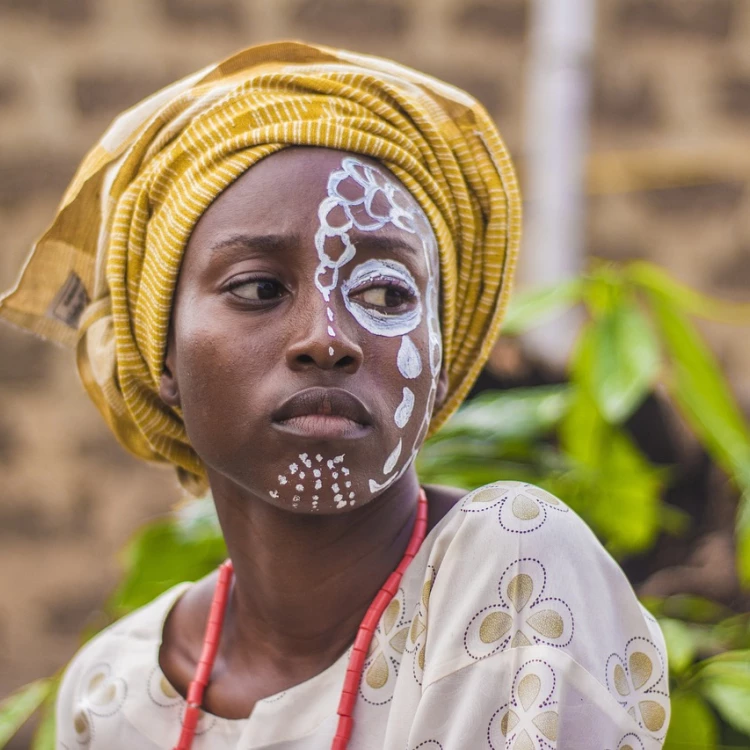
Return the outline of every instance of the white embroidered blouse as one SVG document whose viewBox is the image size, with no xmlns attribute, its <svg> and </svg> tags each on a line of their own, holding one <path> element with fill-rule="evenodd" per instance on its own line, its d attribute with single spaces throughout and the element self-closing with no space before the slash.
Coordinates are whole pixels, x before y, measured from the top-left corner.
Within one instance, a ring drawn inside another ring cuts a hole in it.
<svg viewBox="0 0 750 750">
<path fill-rule="evenodd" d="M 365 668 L 355 709 L 351 750 L 657 750 L 663 743 L 670 717 L 666 652 L 658 624 L 639 604 L 627 578 L 579 517 L 555 497 L 533 485 L 500 481 L 466 495 L 430 533 L 403 577 L 401 588 L 380 621 Z M 78 653 L 65 674 L 57 704 L 57 750 L 171 750 L 178 739 L 185 702 L 164 677 L 158 662 L 163 625 L 171 607 L 190 584 L 181 584 L 98 635 Z M 324 672 L 291 689 L 258 702 L 248 718 L 234 721 L 203 713 L 193 746 L 194 750 L 329 750 L 336 725 L 336 712 L 348 657 L 347 652 Z"/>
</svg>

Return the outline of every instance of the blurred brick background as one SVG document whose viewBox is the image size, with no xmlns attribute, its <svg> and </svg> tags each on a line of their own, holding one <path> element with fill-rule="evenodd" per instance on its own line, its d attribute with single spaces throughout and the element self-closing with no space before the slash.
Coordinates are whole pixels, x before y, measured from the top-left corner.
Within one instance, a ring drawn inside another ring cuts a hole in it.
<svg viewBox="0 0 750 750">
<path fill-rule="evenodd" d="M 522 155 L 522 104 L 530 4 L 517 0 L 0 0 L 0 290 L 11 286 L 32 240 L 43 230 L 78 161 L 115 114 L 157 88 L 249 44 L 281 38 L 301 38 L 387 56 L 447 79 L 477 95 L 495 116 L 513 154 Z M 77 383 L 72 354 L 0 326 L 0 695 L 63 664 L 75 650 L 81 629 L 117 579 L 116 552 L 140 522 L 168 508 L 179 495 L 171 472 L 139 465 L 115 444 Z M 750 3 L 745 0 L 600 0 L 592 120 L 592 152 L 643 149 L 701 151 L 729 143 L 750 145 Z M 680 279 L 708 293 L 736 299 L 750 299 L 750 193 L 746 182 L 728 179 L 708 184 L 627 193 L 599 192 L 589 202 L 587 252 L 612 260 L 640 257 L 658 261 Z M 748 331 L 713 326 L 705 328 L 743 403 L 750 405 Z"/>
</svg>

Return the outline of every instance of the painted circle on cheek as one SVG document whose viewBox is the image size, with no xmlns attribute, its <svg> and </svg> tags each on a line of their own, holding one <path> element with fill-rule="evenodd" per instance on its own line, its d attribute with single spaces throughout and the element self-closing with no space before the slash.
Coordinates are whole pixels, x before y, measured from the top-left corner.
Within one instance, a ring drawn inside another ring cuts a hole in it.
<svg viewBox="0 0 750 750">
<path fill-rule="evenodd" d="M 371 259 L 355 267 L 350 276 L 342 285 L 342 293 L 345 307 L 363 328 L 376 335 L 391 337 L 403 335 L 415 329 L 422 320 L 422 303 L 418 287 L 411 273 L 403 264 L 387 259 Z M 390 279 L 398 280 L 407 287 L 416 299 L 416 305 L 410 310 L 400 314 L 381 312 L 375 309 L 363 306 L 350 296 L 351 292 L 371 281 Z"/>
</svg>

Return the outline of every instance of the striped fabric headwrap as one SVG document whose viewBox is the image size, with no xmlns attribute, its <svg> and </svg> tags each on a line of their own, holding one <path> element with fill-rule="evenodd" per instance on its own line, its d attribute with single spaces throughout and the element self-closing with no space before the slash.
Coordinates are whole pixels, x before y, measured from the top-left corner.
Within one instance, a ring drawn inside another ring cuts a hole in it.
<svg viewBox="0 0 750 750">
<path fill-rule="evenodd" d="M 197 220 L 221 191 L 259 160 L 289 145 L 329 147 L 373 157 L 390 170 L 418 200 L 434 229 L 439 246 L 442 296 L 443 367 L 448 371 L 449 394 L 429 426 L 433 434 L 461 403 L 478 374 L 497 335 L 508 298 L 520 237 L 520 196 L 511 162 L 496 128 L 480 104 L 460 90 L 390 61 L 319 46 L 282 42 L 249 48 L 166 88 L 121 115 L 87 155 L 66 192 L 53 224 L 35 245 L 17 287 L 0 301 L 0 316 L 42 336 L 77 347 L 78 368 L 86 388 L 118 439 L 136 456 L 176 464 L 183 484 L 195 492 L 205 489 L 205 472 L 187 437 L 180 411 L 163 404 L 158 395 L 175 286 L 185 245 Z"/>
</svg>

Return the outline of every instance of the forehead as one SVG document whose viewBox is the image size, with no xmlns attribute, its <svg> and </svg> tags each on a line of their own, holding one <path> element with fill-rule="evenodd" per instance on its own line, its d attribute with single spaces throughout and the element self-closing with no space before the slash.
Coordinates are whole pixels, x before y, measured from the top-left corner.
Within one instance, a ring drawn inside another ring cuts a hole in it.
<svg viewBox="0 0 750 750">
<path fill-rule="evenodd" d="M 333 173 L 340 171 L 345 159 L 352 158 L 369 168 L 369 176 L 380 185 L 389 185 L 405 209 L 421 215 L 419 204 L 394 175 L 376 161 L 363 156 L 330 149 L 311 147 L 290 147 L 268 157 L 252 167 L 219 195 L 199 220 L 194 230 L 194 239 L 199 239 L 205 234 L 215 235 L 216 231 L 240 220 L 246 226 L 251 223 L 257 233 L 291 233 L 297 230 L 300 223 L 309 226 L 310 222 L 319 223 L 318 210 L 322 201 L 328 196 L 329 181 Z M 359 187 L 349 178 L 339 188 L 344 196 Z M 385 226 L 382 231 L 387 232 L 398 228 Z M 363 170 L 357 171 L 364 176 Z"/>
</svg>

